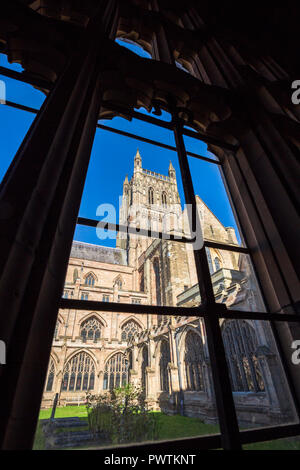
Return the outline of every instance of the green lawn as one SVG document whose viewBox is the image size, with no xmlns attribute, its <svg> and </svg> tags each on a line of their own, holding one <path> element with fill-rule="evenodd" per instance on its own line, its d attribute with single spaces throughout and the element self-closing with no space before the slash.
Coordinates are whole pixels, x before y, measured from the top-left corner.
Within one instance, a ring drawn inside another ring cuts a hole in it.
<svg viewBox="0 0 300 470">
<path fill-rule="evenodd" d="M 183 437 L 189 437 L 217 433 L 219 432 L 219 427 L 216 425 L 205 424 L 198 418 L 191 418 L 178 415 L 173 416 L 169 416 L 159 412 L 155 412 L 159 425 L 159 435 L 158 439 L 173 439 Z M 244 445 L 242 449 L 249 450 L 300 450 L 300 440 L 296 441 L 292 439 L 280 439 L 280 440 Z M 55 418 L 66 417 L 79 417 L 84 420 L 87 420 L 87 411 L 84 405 L 80 406 L 71 406 L 56 408 Z M 51 415 L 51 409 L 40 410 L 39 420 L 36 432 L 33 450 L 44 450 L 44 439 L 40 420 L 49 419 Z M 57 432 L 68 431 L 72 431 L 72 429 L 58 429 Z"/>
<path fill-rule="evenodd" d="M 84 404 L 79 406 L 74 406 L 58 407 L 56 410 L 55 414 L 55 418 L 72 417 L 87 417 L 87 410 Z M 49 419 L 51 415 L 51 409 L 43 409 L 45 410 L 40 410 L 39 419 Z"/>
</svg>

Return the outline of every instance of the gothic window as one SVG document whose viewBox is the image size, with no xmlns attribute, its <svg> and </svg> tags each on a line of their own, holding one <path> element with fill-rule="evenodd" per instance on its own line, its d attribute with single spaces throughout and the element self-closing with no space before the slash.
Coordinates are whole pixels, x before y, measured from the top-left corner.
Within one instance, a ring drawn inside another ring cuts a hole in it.
<svg viewBox="0 0 300 470">
<path fill-rule="evenodd" d="M 85 285 L 92 286 L 94 286 L 95 282 L 95 278 L 93 274 L 92 273 L 88 274 L 85 278 Z"/>
<path fill-rule="evenodd" d="M 154 192 L 153 188 L 149 188 L 148 193 L 148 203 L 150 204 L 154 204 Z"/>
<path fill-rule="evenodd" d="M 94 389 L 95 371 L 95 367 L 93 361 L 89 355 L 85 352 L 81 352 L 72 357 L 67 363 L 64 370 L 63 376 L 62 391 L 81 391 L 92 390 Z"/>
<path fill-rule="evenodd" d="M 162 194 L 162 204 L 163 206 L 167 206 L 167 195 L 164 191 Z"/>
<path fill-rule="evenodd" d="M 122 284 L 122 280 L 123 279 L 119 278 L 115 281 L 115 285 L 117 285 L 118 289 L 121 290 L 122 288 L 123 282 Z"/>
<path fill-rule="evenodd" d="M 105 366 L 103 381 L 103 390 L 108 390 L 106 389 L 112 390 L 115 388 L 126 385 L 128 382 L 128 371 L 129 365 L 127 359 L 123 353 L 115 353 L 107 362 Z"/>
<path fill-rule="evenodd" d="M 48 374 L 46 382 L 46 390 L 47 392 L 52 391 L 53 385 L 54 380 L 55 372 L 54 362 L 52 358 L 51 357 L 50 365 L 48 369 Z"/>
<path fill-rule="evenodd" d="M 101 324 L 96 317 L 93 316 L 85 321 L 81 324 L 80 333 L 80 338 L 81 336 L 83 342 L 86 342 L 87 338 L 88 340 L 92 340 L 95 342 L 100 339 L 101 333 Z"/>
<path fill-rule="evenodd" d="M 103 295 L 102 300 L 104 302 L 109 302 L 109 295 Z"/>
<path fill-rule="evenodd" d="M 160 361 L 159 365 L 160 369 L 160 382 L 161 390 L 169 392 L 169 384 L 168 365 L 170 362 L 170 352 L 169 343 L 165 340 L 164 339 L 161 343 L 160 356 Z"/>
<path fill-rule="evenodd" d="M 144 346 L 142 352 L 142 357 L 141 376 L 141 384 L 144 391 L 146 391 L 146 368 L 148 365 L 148 347 L 146 346 Z"/>
<path fill-rule="evenodd" d="M 160 277 L 159 262 L 157 258 L 155 258 L 153 262 L 153 267 L 155 284 L 156 300 L 156 305 L 161 305 L 161 294 Z"/>
<path fill-rule="evenodd" d="M 223 323 L 222 328 L 222 333 L 230 375 L 232 387 L 233 391 L 244 392 L 252 391 L 253 392 L 259 392 L 265 390 L 264 382 L 255 352 L 257 348 L 257 339 L 254 329 L 245 320 L 228 320 Z"/>
<path fill-rule="evenodd" d="M 140 330 L 141 329 L 139 325 L 134 321 L 132 320 L 127 321 L 122 328 L 122 330 L 121 337 L 122 341 L 127 341 L 132 337 L 136 335 Z"/>
<path fill-rule="evenodd" d="M 88 293 L 81 293 L 81 300 L 88 300 Z"/>
<path fill-rule="evenodd" d="M 196 391 L 204 391 L 203 366 L 203 346 L 202 341 L 199 335 L 192 331 L 188 331 L 186 335 L 185 342 L 185 354 L 184 359 L 186 376 L 186 380 L 187 390 Z"/>
<path fill-rule="evenodd" d="M 220 259 L 217 257 L 216 256 L 214 260 L 215 270 L 218 271 L 221 267 Z"/>
</svg>

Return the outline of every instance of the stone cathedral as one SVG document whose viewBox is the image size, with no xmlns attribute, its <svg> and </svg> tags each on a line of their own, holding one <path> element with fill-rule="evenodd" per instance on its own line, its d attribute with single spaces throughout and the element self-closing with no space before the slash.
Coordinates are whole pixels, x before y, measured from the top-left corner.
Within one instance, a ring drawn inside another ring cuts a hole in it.
<svg viewBox="0 0 300 470">
<path fill-rule="evenodd" d="M 87 389 L 97 394 L 129 382 L 143 386 L 149 407 L 171 414 L 200 417 L 206 422 L 216 423 L 217 416 L 204 323 L 200 318 L 192 317 L 155 315 L 66 310 L 59 310 L 41 407 L 52 406 L 55 393 L 59 393 L 59 404 L 66 405 L 84 403 Z M 67 298 L 138 304 L 189 307 L 199 305 L 200 300 L 192 245 L 164 239 L 148 238 L 138 234 L 119 233 L 115 248 L 73 241 L 63 295 Z M 259 425 L 293 421 L 294 410 L 271 330 L 263 321 L 235 320 L 220 320 L 238 418 L 243 425 Z M 134 171 L 131 179 L 125 178 L 120 213 L 120 224 L 167 233 L 182 233 L 186 212 L 182 208 L 177 186 L 176 173 L 171 162 L 166 176 L 143 168 L 141 155 L 138 150 L 134 159 Z M 225 303 L 229 309 L 263 311 L 264 307 L 254 275 L 247 255 L 214 248 L 206 248 L 216 302 Z M 197 206 L 200 216 L 202 236 L 207 240 L 234 245 L 238 243 L 234 228 L 224 226 L 197 195 Z"/>
</svg>

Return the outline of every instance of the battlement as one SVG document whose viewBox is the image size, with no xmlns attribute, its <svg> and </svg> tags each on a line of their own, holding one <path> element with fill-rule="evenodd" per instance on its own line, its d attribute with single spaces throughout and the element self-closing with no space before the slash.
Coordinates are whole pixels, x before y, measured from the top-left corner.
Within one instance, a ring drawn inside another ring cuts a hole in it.
<svg viewBox="0 0 300 470">
<path fill-rule="evenodd" d="M 170 177 L 165 175 L 160 174 L 146 169 L 142 169 L 142 172 L 147 175 L 154 177 L 158 179 L 170 182 Z"/>
</svg>

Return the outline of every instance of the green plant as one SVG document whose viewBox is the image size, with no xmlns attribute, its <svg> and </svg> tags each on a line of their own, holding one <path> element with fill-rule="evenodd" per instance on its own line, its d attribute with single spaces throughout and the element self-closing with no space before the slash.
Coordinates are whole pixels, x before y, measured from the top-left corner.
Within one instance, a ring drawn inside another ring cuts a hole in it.
<svg viewBox="0 0 300 470">
<path fill-rule="evenodd" d="M 157 439 L 158 435 L 158 420 L 155 414 L 151 413 L 146 407 L 144 390 L 140 387 L 129 384 L 128 385 L 106 392 L 100 395 L 92 395 L 88 393 L 86 401 L 87 405 L 89 427 L 94 436 L 114 444 L 130 442 L 137 442 Z"/>
</svg>

